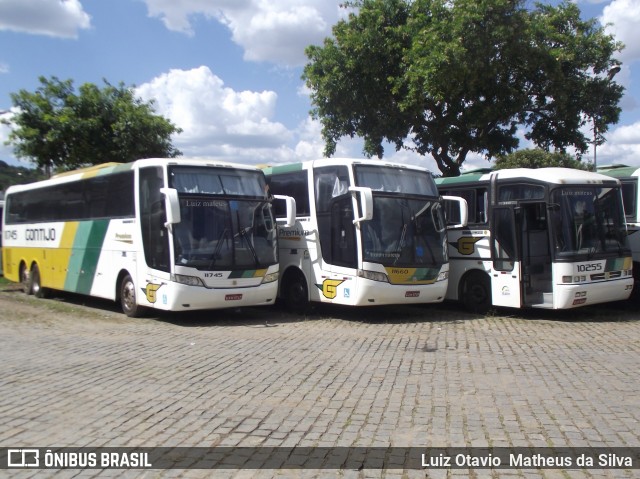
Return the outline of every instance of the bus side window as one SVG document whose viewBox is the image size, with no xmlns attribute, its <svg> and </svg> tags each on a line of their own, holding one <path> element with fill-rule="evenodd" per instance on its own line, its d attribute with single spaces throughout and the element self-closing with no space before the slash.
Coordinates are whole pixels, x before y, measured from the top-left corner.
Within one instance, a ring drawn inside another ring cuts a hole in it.
<svg viewBox="0 0 640 479">
<path fill-rule="evenodd" d="M 475 221 L 477 223 L 487 223 L 487 203 L 488 193 L 486 188 L 476 189 L 475 208 L 475 212 L 476 216 Z"/>
<path fill-rule="evenodd" d="M 492 252 L 494 267 L 498 271 L 512 271 L 514 267 L 514 262 L 516 258 L 516 245 L 514 219 L 512 208 L 495 208 L 493 211 L 492 232 Z"/>
<path fill-rule="evenodd" d="M 637 183 L 636 180 L 632 181 L 634 182 L 624 181 L 621 183 L 622 189 L 622 195 L 623 199 L 624 211 L 626 217 L 628 221 L 633 222 L 637 222 L 636 213 Z"/>
<path fill-rule="evenodd" d="M 268 176 L 267 181 L 269 185 L 269 191 L 274 195 L 285 195 L 292 196 L 296 202 L 296 216 L 310 216 L 308 185 L 308 172 L 304 170 L 297 172 Z M 272 202 L 276 218 L 286 218 L 286 203 L 281 200 Z"/>
<path fill-rule="evenodd" d="M 444 196 L 450 195 L 462 198 L 467 201 L 468 209 L 468 224 L 478 224 L 486 222 L 486 189 L 463 189 L 459 190 L 444 190 L 439 193 Z M 453 204 L 445 202 L 447 225 L 453 225 L 461 223 L 457 204 Z"/>
</svg>

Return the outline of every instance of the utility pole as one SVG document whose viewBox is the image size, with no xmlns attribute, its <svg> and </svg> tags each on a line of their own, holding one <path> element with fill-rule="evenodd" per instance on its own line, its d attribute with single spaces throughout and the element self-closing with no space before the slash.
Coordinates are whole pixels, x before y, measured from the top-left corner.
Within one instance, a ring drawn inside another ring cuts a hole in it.
<svg viewBox="0 0 640 479">
<path fill-rule="evenodd" d="M 594 171 L 597 171 L 597 153 L 598 131 L 597 122 L 598 118 L 598 114 L 593 115 L 593 167 Z M 607 84 L 611 82 L 614 76 L 621 70 L 621 66 L 615 66 L 609 70 L 606 78 Z M 600 109 L 601 104 L 598 104 L 598 108 Z"/>
</svg>

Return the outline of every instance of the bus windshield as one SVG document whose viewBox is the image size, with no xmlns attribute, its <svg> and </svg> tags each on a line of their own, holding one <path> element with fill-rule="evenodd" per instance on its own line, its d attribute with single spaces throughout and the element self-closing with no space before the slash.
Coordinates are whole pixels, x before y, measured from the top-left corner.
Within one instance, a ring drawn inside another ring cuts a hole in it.
<svg viewBox="0 0 640 479">
<path fill-rule="evenodd" d="M 364 260 L 390 266 L 440 266 L 447 261 L 444 220 L 440 203 L 436 201 L 438 194 L 434 180 L 428 172 L 405 168 L 396 168 L 380 166 L 356 165 L 355 170 L 356 185 L 360 187 L 368 187 L 372 189 L 374 211 L 372 220 L 365 222 L 363 228 Z"/>
<path fill-rule="evenodd" d="M 414 169 L 356 165 L 355 170 L 355 181 L 357 186 L 371 188 L 373 192 L 400 193 L 404 195 L 410 195 L 438 197 L 438 193 L 436 185 L 431 175 L 427 172 Z"/>
<path fill-rule="evenodd" d="M 374 196 L 374 210 L 373 219 L 363 223 L 364 261 L 380 263 L 386 266 L 397 266 L 416 267 L 423 266 L 438 267 L 447 262 L 447 253 L 445 231 L 445 223 L 440 203 L 434 200 L 415 199 L 387 196 Z"/>
<path fill-rule="evenodd" d="M 583 187 L 566 187 L 553 190 L 551 194 L 552 208 L 551 218 L 556 252 L 561 256 L 585 254 L 590 257 L 597 253 L 617 253 L 628 248 L 624 213 L 620 205 L 620 192 L 618 188 L 582 186 Z"/>
<path fill-rule="evenodd" d="M 264 268 L 277 263 L 277 237 L 271 204 L 266 200 L 265 180 L 261 172 L 222 169 L 216 170 L 194 167 L 173 167 L 170 171 L 170 186 L 178 190 L 182 222 L 174 225 L 175 260 L 177 265 L 196 268 L 202 270 L 228 270 L 238 268 Z"/>
</svg>

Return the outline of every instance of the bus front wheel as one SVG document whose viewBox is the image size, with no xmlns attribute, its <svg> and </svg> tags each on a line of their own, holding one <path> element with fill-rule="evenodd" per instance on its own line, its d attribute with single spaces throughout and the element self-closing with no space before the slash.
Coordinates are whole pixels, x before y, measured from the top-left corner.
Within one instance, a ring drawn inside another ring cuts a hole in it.
<svg viewBox="0 0 640 479">
<path fill-rule="evenodd" d="M 465 277 L 461 290 L 461 299 L 464 306 L 469 312 L 483 314 L 489 311 L 492 305 L 490 278 L 485 273 L 479 272 L 472 272 Z"/>
<path fill-rule="evenodd" d="M 120 288 L 120 301 L 123 312 L 129 317 L 139 317 L 141 314 L 141 308 L 137 303 L 135 285 L 130 275 L 127 275 L 123 277 Z"/>
<path fill-rule="evenodd" d="M 305 278 L 301 273 L 290 273 L 287 277 L 282 286 L 282 297 L 285 307 L 290 311 L 297 314 L 303 314 L 308 312 L 310 303 L 309 304 L 308 290 Z"/>
</svg>

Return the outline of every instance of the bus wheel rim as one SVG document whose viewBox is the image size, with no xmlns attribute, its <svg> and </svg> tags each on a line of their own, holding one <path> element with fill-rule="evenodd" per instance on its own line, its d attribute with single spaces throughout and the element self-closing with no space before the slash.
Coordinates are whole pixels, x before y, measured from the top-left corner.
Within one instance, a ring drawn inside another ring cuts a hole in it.
<svg viewBox="0 0 640 479">
<path fill-rule="evenodd" d="M 134 286 L 132 282 L 128 281 L 124 284 L 122 296 L 123 296 L 123 304 L 127 310 L 131 310 L 135 304 L 135 297 Z"/>
</svg>

